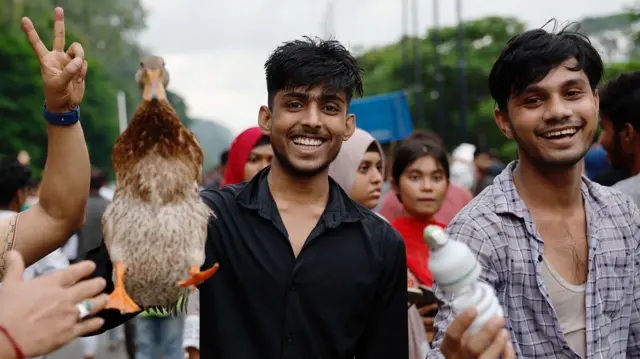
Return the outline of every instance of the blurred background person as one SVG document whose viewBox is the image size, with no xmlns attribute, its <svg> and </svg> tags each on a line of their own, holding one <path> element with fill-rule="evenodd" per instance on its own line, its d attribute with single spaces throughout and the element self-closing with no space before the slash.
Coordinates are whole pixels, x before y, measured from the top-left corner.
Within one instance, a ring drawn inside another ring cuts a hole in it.
<svg viewBox="0 0 640 359">
<path fill-rule="evenodd" d="M 384 166 L 383 163 L 383 153 L 380 144 L 367 132 L 361 129 L 356 129 L 354 133 L 347 141 L 343 143 L 337 157 L 331 164 L 329 168 L 329 174 L 341 187 L 350 198 L 369 209 L 374 209 L 378 204 L 380 199 L 383 181 Z"/>
<path fill-rule="evenodd" d="M 457 213 L 472 200 L 473 196 L 471 191 L 453 183 L 449 183 L 444 202 L 439 210 L 435 215 L 434 219 L 442 223 L 447 223 L 452 220 Z M 382 199 L 379 209 L 379 213 L 390 222 L 404 215 L 404 209 L 397 196 L 396 191 L 392 191 L 385 194 Z M 421 140 L 430 145 L 446 148 L 443 139 L 435 133 L 430 131 L 416 130 L 404 141 L 414 140 Z M 392 163 L 389 172 L 389 181 L 393 182 L 392 170 L 393 166 Z M 399 141 L 394 148 L 397 148 L 403 141 Z M 392 152 L 391 156 L 391 164 L 394 156 Z"/>
<path fill-rule="evenodd" d="M 268 137 L 263 134 L 260 128 L 256 126 L 245 130 L 237 136 L 230 147 L 228 154 L 227 167 L 226 165 L 222 186 L 239 183 L 250 180 L 256 174 L 261 170 L 270 164 L 273 157 L 273 151 Z"/>
<path fill-rule="evenodd" d="M 424 241 L 424 228 L 429 225 L 437 225 L 445 229 L 446 224 L 435 220 L 435 215 L 443 205 L 449 185 L 449 163 L 445 149 L 438 145 L 419 139 L 411 139 L 403 141 L 395 150 L 394 154 L 392 174 L 393 178 L 393 189 L 402 205 L 404 212 L 402 216 L 393 220 L 391 224 L 400 234 L 405 242 L 409 280 L 407 281 L 415 288 L 424 285 L 430 289 L 433 285 L 433 277 L 428 268 L 429 250 Z M 430 341 L 433 337 L 433 319 L 437 311 L 437 305 L 426 305 L 416 309 L 421 314 L 424 327 L 424 341 Z"/>
<path fill-rule="evenodd" d="M 629 174 L 629 178 L 623 179 L 613 185 L 613 187 L 632 197 L 640 208 L 640 121 L 638 117 L 640 113 L 640 71 L 634 71 L 620 76 L 607 82 L 600 90 L 600 121 L 603 131 L 600 137 L 600 143 L 605 150 L 612 165 L 623 169 Z"/>
</svg>

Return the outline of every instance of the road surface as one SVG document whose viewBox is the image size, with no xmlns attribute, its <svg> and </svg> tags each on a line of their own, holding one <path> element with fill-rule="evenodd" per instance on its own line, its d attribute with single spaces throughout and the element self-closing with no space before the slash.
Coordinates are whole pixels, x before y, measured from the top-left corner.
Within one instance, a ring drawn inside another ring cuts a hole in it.
<svg viewBox="0 0 640 359">
<path fill-rule="evenodd" d="M 47 356 L 47 359 L 83 359 L 83 348 L 80 338 L 75 340 L 51 355 Z M 112 352 L 108 350 L 108 344 L 107 335 L 100 335 L 98 348 L 95 359 L 128 359 L 124 347 L 124 341 L 116 351 Z"/>
</svg>

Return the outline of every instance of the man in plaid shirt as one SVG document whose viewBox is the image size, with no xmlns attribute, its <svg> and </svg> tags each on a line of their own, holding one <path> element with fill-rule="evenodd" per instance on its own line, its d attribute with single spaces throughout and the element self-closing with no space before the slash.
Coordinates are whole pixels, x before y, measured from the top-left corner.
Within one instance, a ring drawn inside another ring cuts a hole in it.
<svg viewBox="0 0 640 359">
<path fill-rule="evenodd" d="M 587 38 L 566 28 L 555 35 L 538 28 L 516 36 L 509 42 L 494 65 L 489 78 L 490 91 L 497 104 L 494 114 L 497 125 L 507 137 L 517 142 L 519 159 L 511 164 L 449 224 L 447 231 L 452 238 L 465 242 L 476 254 L 484 269 L 481 279 L 494 286 L 505 313 L 505 318 L 495 318 L 474 336 L 465 333 L 475 314 L 472 309 L 457 316 L 448 304 L 441 308 L 436 319 L 437 334 L 429 358 L 514 358 L 640 358 L 640 211 L 628 196 L 594 183 L 583 177 L 583 157 L 591 145 L 598 126 L 599 97 L 596 89 L 603 73 L 602 60 Z M 436 293 L 449 304 L 453 296 L 438 289 L 436 282 Z"/>
</svg>

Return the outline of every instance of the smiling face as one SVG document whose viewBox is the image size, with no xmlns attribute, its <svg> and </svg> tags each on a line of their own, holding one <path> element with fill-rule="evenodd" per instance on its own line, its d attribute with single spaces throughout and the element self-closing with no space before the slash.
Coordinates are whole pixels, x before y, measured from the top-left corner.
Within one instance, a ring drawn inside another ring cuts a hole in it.
<svg viewBox="0 0 640 359">
<path fill-rule="evenodd" d="M 576 59 L 570 58 L 552 70 L 540 81 L 530 85 L 520 94 L 509 98 L 506 111 L 496 109 L 494 114 L 497 124 L 509 139 L 515 139 L 522 160 L 549 167 L 569 167 L 578 163 L 590 148 L 598 126 L 598 94 L 592 90 L 587 75 L 582 71 L 572 71 L 576 64 Z"/>
<path fill-rule="evenodd" d="M 335 159 L 339 152 L 343 141 L 348 140 L 355 130 L 355 116 L 347 114 L 348 102 L 343 93 L 330 92 L 319 85 L 310 89 L 300 88 L 279 91 L 274 95 L 272 110 L 265 106 L 261 107 L 259 117 L 259 124 L 266 136 L 270 136 L 274 152 L 274 165 L 278 165 L 291 175 L 297 177 L 311 177 L 327 170 L 331 162 Z"/>
</svg>

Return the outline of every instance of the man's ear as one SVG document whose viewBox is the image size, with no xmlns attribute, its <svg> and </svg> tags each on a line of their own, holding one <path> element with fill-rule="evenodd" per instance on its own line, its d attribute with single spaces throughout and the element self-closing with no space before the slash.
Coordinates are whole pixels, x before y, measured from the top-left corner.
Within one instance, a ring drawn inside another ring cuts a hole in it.
<svg viewBox="0 0 640 359">
<path fill-rule="evenodd" d="M 343 141 L 347 141 L 354 133 L 356 129 L 356 118 L 354 114 L 348 114 L 345 120 L 346 127 L 346 131 L 343 137 Z"/>
<path fill-rule="evenodd" d="M 262 131 L 265 136 L 270 136 L 271 134 L 272 120 L 272 115 L 271 111 L 268 107 L 264 105 L 260 107 L 259 111 L 258 120 L 258 124 Z"/>
<path fill-rule="evenodd" d="M 638 141 L 638 135 L 640 135 L 634 128 L 632 124 L 626 121 L 618 132 L 618 136 L 620 140 L 622 148 L 627 149 L 634 150 L 636 145 L 636 141 Z"/>
<path fill-rule="evenodd" d="M 494 110 L 494 118 L 496 123 L 499 128 L 508 139 L 511 140 L 513 139 L 513 134 L 512 129 L 507 111 L 503 111 L 497 107 Z"/>
</svg>

